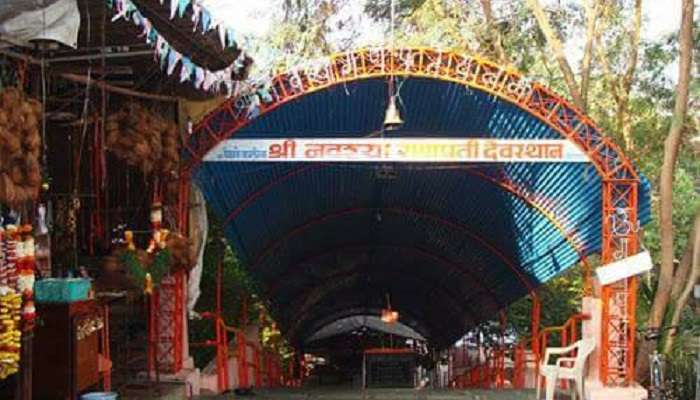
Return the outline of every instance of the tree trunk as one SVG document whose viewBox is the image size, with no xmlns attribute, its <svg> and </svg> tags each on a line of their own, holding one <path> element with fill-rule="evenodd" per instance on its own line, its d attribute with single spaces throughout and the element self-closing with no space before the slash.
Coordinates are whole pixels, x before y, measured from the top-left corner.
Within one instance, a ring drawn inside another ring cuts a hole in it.
<svg viewBox="0 0 700 400">
<path fill-rule="evenodd" d="M 675 270 L 674 277 L 683 277 L 688 276 L 691 267 L 693 254 L 693 247 L 687 245 L 678 266 Z M 681 279 L 674 279 L 671 292 L 671 298 L 676 299 L 678 298 L 686 283 Z M 691 239 L 695 233 L 691 232 L 690 237 Z"/>
<path fill-rule="evenodd" d="M 673 188 L 674 172 L 688 106 L 690 75 L 690 71 L 692 60 L 692 37 L 694 0 L 683 0 L 682 7 L 682 18 L 680 32 L 679 78 L 677 86 L 674 112 L 671 126 L 664 144 L 664 154 L 660 179 L 660 225 L 661 247 L 661 263 L 656 291 L 650 314 L 647 323 L 647 327 L 660 327 L 668 304 L 672 287 L 674 268 L 673 261 L 674 257 L 673 238 Z M 641 353 L 637 358 L 637 376 L 643 376 L 648 368 L 648 355 Z"/>
<path fill-rule="evenodd" d="M 685 286 L 679 297 L 676 300 L 672 317 L 671 326 L 676 326 L 679 324 L 682 312 L 688 302 L 700 275 L 700 209 L 697 209 L 693 230 L 686 246 L 691 249 L 692 257 L 692 265 L 690 272 L 687 276 L 676 276 L 676 280 L 681 280 L 685 282 Z M 673 346 L 675 335 L 669 335 L 664 344 L 664 353 L 669 353 Z"/>
<path fill-rule="evenodd" d="M 622 137 L 625 146 L 625 150 L 631 150 L 633 146 L 631 136 L 631 122 L 628 114 L 628 98 L 629 92 L 625 92 L 624 90 L 620 90 L 615 98 L 617 104 L 616 115 L 616 125 L 617 131 Z"/>
<path fill-rule="evenodd" d="M 538 23 L 539 27 L 546 39 L 549 46 L 553 52 L 561 71 L 565 82 L 569 90 L 572 100 L 576 107 L 582 110 L 586 108 L 582 100 L 573 71 L 564 53 L 563 46 L 557 35 L 551 26 L 548 18 L 538 0 L 527 0 L 527 4 L 531 9 Z"/>
<path fill-rule="evenodd" d="M 634 23 L 630 35 L 630 51 L 626 70 L 621 82 L 621 94 L 620 98 L 621 102 L 620 106 L 623 112 L 621 116 L 621 132 L 623 136 L 625 144 L 627 150 L 634 150 L 634 141 L 632 137 L 632 128 L 631 117 L 629 111 L 629 97 L 638 59 L 642 16 L 642 0 L 635 0 L 635 10 Z"/>
<path fill-rule="evenodd" d="M 489 37 L 493 43 L 494 48 L 497 54 L 497 58 L 500 64 L 505 65 L 509 64 L 509 61 L 502 43 L 503 38 L 501 33 L 494 21 L 493 15 L 492 0 L 480 0 L 488 29 L 489 31 Z"/>
<path fill-rule="evenodd" d="M 642 0 L 635 0 L 635 10 L 634 23 L 630 35 L 630 54 L 627 63 L 627 67 L 622 82 L 622 90 L 629 93 L 632 85 L 638 59 L 638 54 L 640 39 L 642 16 Z"/>
<path fill-rule="evenodd" d="M 633 151 L 635 147 L 634 140 L 632 136 L 632 123 L 631 116 L 629 110 L 629 91 L 624 92 L 619 101 L 619 105 L 620 131 L 622 135 L 626 151 Z"/>
<path fill-rule="evenodd" d="M 580 90 L 583 107 L 582 111 L 587 113 L 588 98 L 590 82 L 592 55 L 594 50 L 594 45 L 596 34 L 596 30 L 595 30 L 597 19 L 599 14 L 598 9 L 598 0 L 586 0 L 586 38 L 581 68 L 581 86 Z"/>
</svg>

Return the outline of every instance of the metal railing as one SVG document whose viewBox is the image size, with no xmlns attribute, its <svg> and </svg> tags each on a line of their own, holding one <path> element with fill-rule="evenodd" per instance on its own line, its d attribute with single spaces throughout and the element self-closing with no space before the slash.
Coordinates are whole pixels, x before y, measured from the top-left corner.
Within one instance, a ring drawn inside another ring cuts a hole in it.
<svg viewBox="0 0 700 400">
<path fill-rule="evenodd" d="M 198 347 L 216 347 L 216 355 L 217 390 L 221 393 L 232 388 L 229 379 L 229 353 L 234 352 L 237 364 L 238 382 L 238 388 L 250 388 L 250 372 L 253 372 L 254 387 L 259 388 L 281 387 L 286 385 L 287 379 L 282 375 L 281 360 L 279 355 L 263 349 L 256 343 L 247 339 L 245 333 L 240 329 L 226 325 L 222 318 L 215 313 L 205 312 L 200 315 L 205 319 L 210 319 L 214 322 L 215 330 L 215 339 L 191 344 Z M 232 350 L 229 334 L 235 338 L 234 348 Z"/>
<path fill-rule="evenodd" d="M 524 338 L 515 345 L 507 345 L 502 341 L 495 345 L 488 348 L 479 348 L 476 365 L 470 365 L 470 356 L 466 355 L 467 361 L 466 370 L 452 378 L 451 386 L 458 389 L 472 388 L 493 389 L 503 389 L 508 387 L 515 389 L 522 389 L 526 387 L 526 375 L 528 368 L 532 368 L 536 378 L 539 373 L 539 367 L 542 357 L 548 345 L 554 343 L 559 346 L 566 346 L 580 339 L 581 332 L 580 325 L 583 321 L 591 318 L 586 314 L 576 314 L 560 326 L 544 328 L 536 336 Z M 512 360 L 511 364 L 507 365 L 506 360 Z M 510 377 L 510 385 L 506 384 Z"/>
</svg>

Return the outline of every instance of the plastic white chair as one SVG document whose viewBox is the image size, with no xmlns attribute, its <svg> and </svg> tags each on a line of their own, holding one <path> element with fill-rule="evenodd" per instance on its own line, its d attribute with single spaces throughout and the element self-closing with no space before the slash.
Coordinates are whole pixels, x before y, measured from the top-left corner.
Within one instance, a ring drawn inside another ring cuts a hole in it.
<svg viewBox="0 0 700 400">
<path fill-rule="evenodd" d="M 587 358 L 595 348 L 595 341 L 592 339 L 583 339 L 567 347 L 559 347 L 547 348 L 545 352 L 544 358 L 539 368 L 539 376 L 537 382 L 537 400 L 540 400 L 541 386 L 541 380 L 543 377 L 546 381 L 546 400 L 553 400 L 555 392 L 556 384 L 559 380 L 573 380 L 576 388 L 577 399 L 581 400 L 585 400 L 584 393 L 585 367 Z M 576 350 L 576 357 L 561 357 L 557 359 L 556 364 L 549 364 L 550 355 L 566 355 L 574 352 Z"/>
</svg>

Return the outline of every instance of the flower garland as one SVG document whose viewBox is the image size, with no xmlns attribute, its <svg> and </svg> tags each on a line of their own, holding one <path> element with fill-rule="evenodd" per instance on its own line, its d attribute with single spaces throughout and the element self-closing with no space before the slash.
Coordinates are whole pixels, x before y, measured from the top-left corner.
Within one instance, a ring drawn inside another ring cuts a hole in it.
<svg viewBox="0 0 700 400">
<path fill-rule="evenodd" d="M 121 260 L 127 268 L 129 274 L 136 283 L 143 287 L 147 287 L 151 283 L 158 287 L 164 276 L 170 271 L 171 258 L 170 251 L 166 249 L 162 249 L 156 253 L 151 264 L 147 265 L 142 265 L 135 250 L 128 250 L 121 255 Z M 150 279 L 148 276 L 150 273 Z"/>
<path fill-rule="evenodd" d="M 146 43 L 154 48 L 157 59 L 168 75 L 172 75 L 179 63 L 180 67 L 179 79 L 181 83 L 192 82 L 195 88 L 207 91 L 221 91 L 224 87 L 229 96 L 233 95 L 238 83 L 230 77 L 235 73 L 239 73 L 245 66 L 245 54 L 242 50 L 233 63 L 224 69 L 213 72 L 196 64 L 188 57 L 173 48 L 169 43 L 153 26 L 150 20 L 144 16 L 130 0 L 106 0 L 108 6 L 116 12 L 112 22 L 123 18 L 131 21 L 142 30 L 141 36 L 145 37 Z M 195 22 L 195 31 L 199 25 L 204 33 L 217 28 L 222 47 L 237 47 L 234 31 L 224 27 L 222 23 L 212 21 L 211 13 L 192 0 L 171 0 L 171 19 L 177 11 L 182 17 L 187 7 L 191 5 L 193 9 L 193 22 Z"/>
<path fill-rule="evenodd" d="M 19 371 L 22 330 L 31 330 L 33 326 L 35 317 L 35 308 L 33 299 L 35 260 L 35 245 L 31 225 L 25 225 L 21 226 L 10 224 L 4 226 L 0 223 L 0 381 Z"/>
</svg>

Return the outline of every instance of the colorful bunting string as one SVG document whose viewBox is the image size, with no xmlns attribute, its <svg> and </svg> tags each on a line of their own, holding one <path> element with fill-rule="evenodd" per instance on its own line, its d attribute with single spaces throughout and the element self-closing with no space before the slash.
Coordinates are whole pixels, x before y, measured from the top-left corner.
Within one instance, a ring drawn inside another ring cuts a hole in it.
<svg viewBox="0 0 700 400">
<path fill-rule="evenodd" d="M 107 0 L 107 5 L 115 11 L 112 23 L 122 18 L 133 23 L 141 29 L 141 36 L 145 38 L 146 43 L 154 48 L 155 57 L 162 69 L 166 71 L 167 75 L 172 75 L 180 65 L 179 79 L 181 83 L 192 82 L 195 88 L 217 92 L 224 90 L 230 97 L 238 89 L 238 82 L 233 80 L 232 76 L 239 73 L 245 66 L 244 62 L 245 56 L 243 50 L 232 64 L 225 68 L 214 72 L 198 65 L 189 58 L 173 48 L 168 42 L 153 26 L 149 19 L 144 16 L 130 0 Z M 213 29 L 217 29 L 223 47 L 238 47 L 233 31 L 224 27 L 222 23 L 214 22 L 210 13 L 195 1 L 191 0 L 171 0 L 171 19 L 177 14 L 182 17 L 189 6 L 193 7 L 193 20 L 196 29 L 201 25 L 203 34 Z"/>
</svg>

